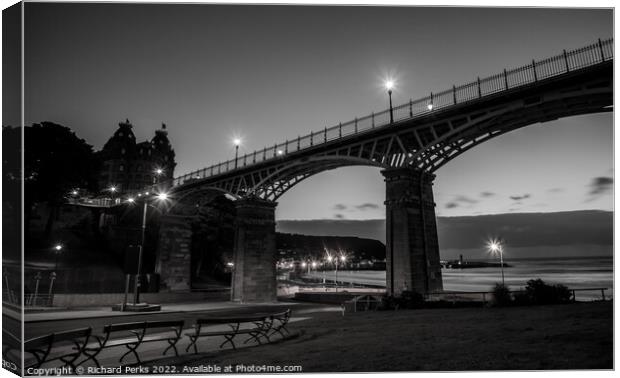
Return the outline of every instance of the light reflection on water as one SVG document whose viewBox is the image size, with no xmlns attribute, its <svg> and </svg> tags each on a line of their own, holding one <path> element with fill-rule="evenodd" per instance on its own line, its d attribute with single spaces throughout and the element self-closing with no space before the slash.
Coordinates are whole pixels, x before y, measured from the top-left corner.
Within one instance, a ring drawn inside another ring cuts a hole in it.
<svg viewBox="0 0 620 378">
<path fill-rule="evenodd" d="M 506 261 L 511 266 L 504 269 L 505 281 L 512 291 L 525 287 L 528 280 L 539 278 L 549 284 L 562 284 L 572 289 L 597 288 L 609 288 L 604 294 L 609 297 L 613 297 L 613 257 L 596 257 L 594 258 L 564 258 L 542 259 L 525 259 Z M 499 267 L 494 268 L 448 269 L 442 269 L 444 291 L 490 291 L 495 283 L 501 282 L 501 272 Z M 385 286 L 385 271 L 338 271 L 338 280 L 348 282 Z M 600 299 L 600 291 L 588 292 L 576 292 L 578 300 Z M 330 281 L 334 279 L 335 271 L 327 271 L 324 276 Z M 323 272 L 312 272 L 311 276 L 322 278 Z"/>
</svg>

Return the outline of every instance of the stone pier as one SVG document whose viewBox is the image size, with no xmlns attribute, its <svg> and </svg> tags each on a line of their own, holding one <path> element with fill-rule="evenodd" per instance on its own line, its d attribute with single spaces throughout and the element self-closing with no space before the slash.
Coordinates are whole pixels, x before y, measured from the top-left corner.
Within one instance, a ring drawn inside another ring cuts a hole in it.
<svg viewBox="0 0 620 378">
<path fill-rule="evenodd" d="M 435 211 L 432 187 L 434 175 L 410 168 L 394 168 L 382 171 L 386 184 L 386 280 L 388 294 L 397 295 L 406 290 L 412 290 L 423 294 L 443 290 L 440 262 Z"/>
<path fill-rule="evenodd" d="M 158 247 L 157 248 L 156 267 L 155 272 L 160 274 L 160 292 L 189 292 L 191 289 L 191 250 L 192 232 L 191 225 L 194 218 L 187 216 L 169 214 L 161 217 Z"/>
<path fill-rule="evenodd" d="M 233 301 L 246 303 L 251 302 L 273 302 L 277 300 L 276 270 L 275 202 L 267 201 L 255 198 L 249 198 L 236 201 L 235 239 L 234 244 L 233 289 L 231 296 Z"/>
</svg>

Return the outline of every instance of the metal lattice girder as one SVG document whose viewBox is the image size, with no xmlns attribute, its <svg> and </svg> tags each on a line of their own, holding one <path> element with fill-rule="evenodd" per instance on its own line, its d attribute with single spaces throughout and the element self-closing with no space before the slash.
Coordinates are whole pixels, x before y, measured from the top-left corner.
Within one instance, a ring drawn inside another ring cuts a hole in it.
<svg viewBox="0 0 620 378">
<path fill-rule="evenodd" d="M 321 172 L 345 166 L 374 166 L 382 168 L 412 166 L 432 173 L 461 154 L 479 144 L 515 129 L 564 117 L 601 112 L 613 111 L 613 58 L 596 65 L 490 95 L 451 106 L 416 117 L 395 122 L 386 126 L 373 128 L 331 140 L 325 135 L 321 143 L 295 151 L 293 147 L 285 149 L 279 154 L 273 150 L 275 157 L 259 162 L 247 164 L 247 156 L 238 168 L 205 177 L 186 178 L 171 190 L 177 198 L 189 200 L 202 193 L 227 193 L 235 197 L 255 196 L 262 199 L 275 201 L 287 191 L 307 178 Z"/>
</svg>

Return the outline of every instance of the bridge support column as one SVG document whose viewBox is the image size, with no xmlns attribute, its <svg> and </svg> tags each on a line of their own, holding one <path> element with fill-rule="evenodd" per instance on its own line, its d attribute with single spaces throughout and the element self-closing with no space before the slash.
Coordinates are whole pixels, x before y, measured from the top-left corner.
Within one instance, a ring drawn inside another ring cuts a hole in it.
<svg viewBox="0 0 620 378">
<path fill-rule="evenodd" d="M 388 294 L 397 295 L 406 290 L 415 291 L 423 294 L 443 290 L 437 232 L 432 185 L 434 175 L 410 168 L 394 168 L 382 171 L 386 184 L 386 283 Z"/>
<path fill-rule="evenodd" d="M 160 291 L 165 292 L 189 292 L 191 289 L 191 252 L 192 230 L 191 226 L 192 218 L 187 216 L 171 215 L 166 215 L 161 217 L 160 227 L 155 270 L 160 276 Z"/>
<path fill-rule="evenodd" d="M 238 302 L 273 302 L 277 300 L 276 270 L 276 250 L 275 213 L 276 203 L 255 198 L 237 200 L 236 205 L 236 211 L 233 278 L 231 300 Z"/>
</svg>

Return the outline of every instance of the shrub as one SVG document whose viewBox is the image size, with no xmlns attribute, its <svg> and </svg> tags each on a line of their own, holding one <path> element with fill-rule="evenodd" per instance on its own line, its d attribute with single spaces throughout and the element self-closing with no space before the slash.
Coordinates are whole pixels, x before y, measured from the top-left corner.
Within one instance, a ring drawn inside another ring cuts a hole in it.
<svg viewBox="0 0 620 378">
<path fill-rule="evenodd" d="M 384 295 L 381 300 L 381 305 L 377 308 L 381 310 L 408 309 L 423 308 L 425 303 L 423 295 L 414 291 L 403 291 L 399 296 Z"/>
<path fill-rule="evenodd" d="M 421 308 L 424 306 L 424 296 L 416 291 L 403 291 L 400 296 L 397 300 L 398 301 L 399 307 L 408 309 Z"/>
<path fill-rule="evenodd" d="M 493 295 L 493 305 L 501 307 L 503 306 L 507 306 L 511 304 L 512 300 L 511 294 L 509 288 L 505 284 L 496 283 L 492 291 Z"/>
<path fill-rule="evenodd" d="M 527 292 L 523 291 L 519 291 L 521 292 L 515 292 L 513 295 L 513 304 L 517 306 L 530 305 L 532 304 Z"/>
<path fill-rule="evenodd" d="M 383 295 L 381 299 L 381 303 L 378 308 L 378 310 L 392 310 L 396 309 L 396 299 L 394 296 L 385 294 L 386 295 Z"/>
<path fill-rule="evenodd" d="M 549 285 L 540 279 L 534 279 L 527 281 L 526 294 L 531 304 L 552 304 L 565 303 L 570 302 L 571 294 L 567 287 L 559 284 L 555 285 Z"/>
</svg>

